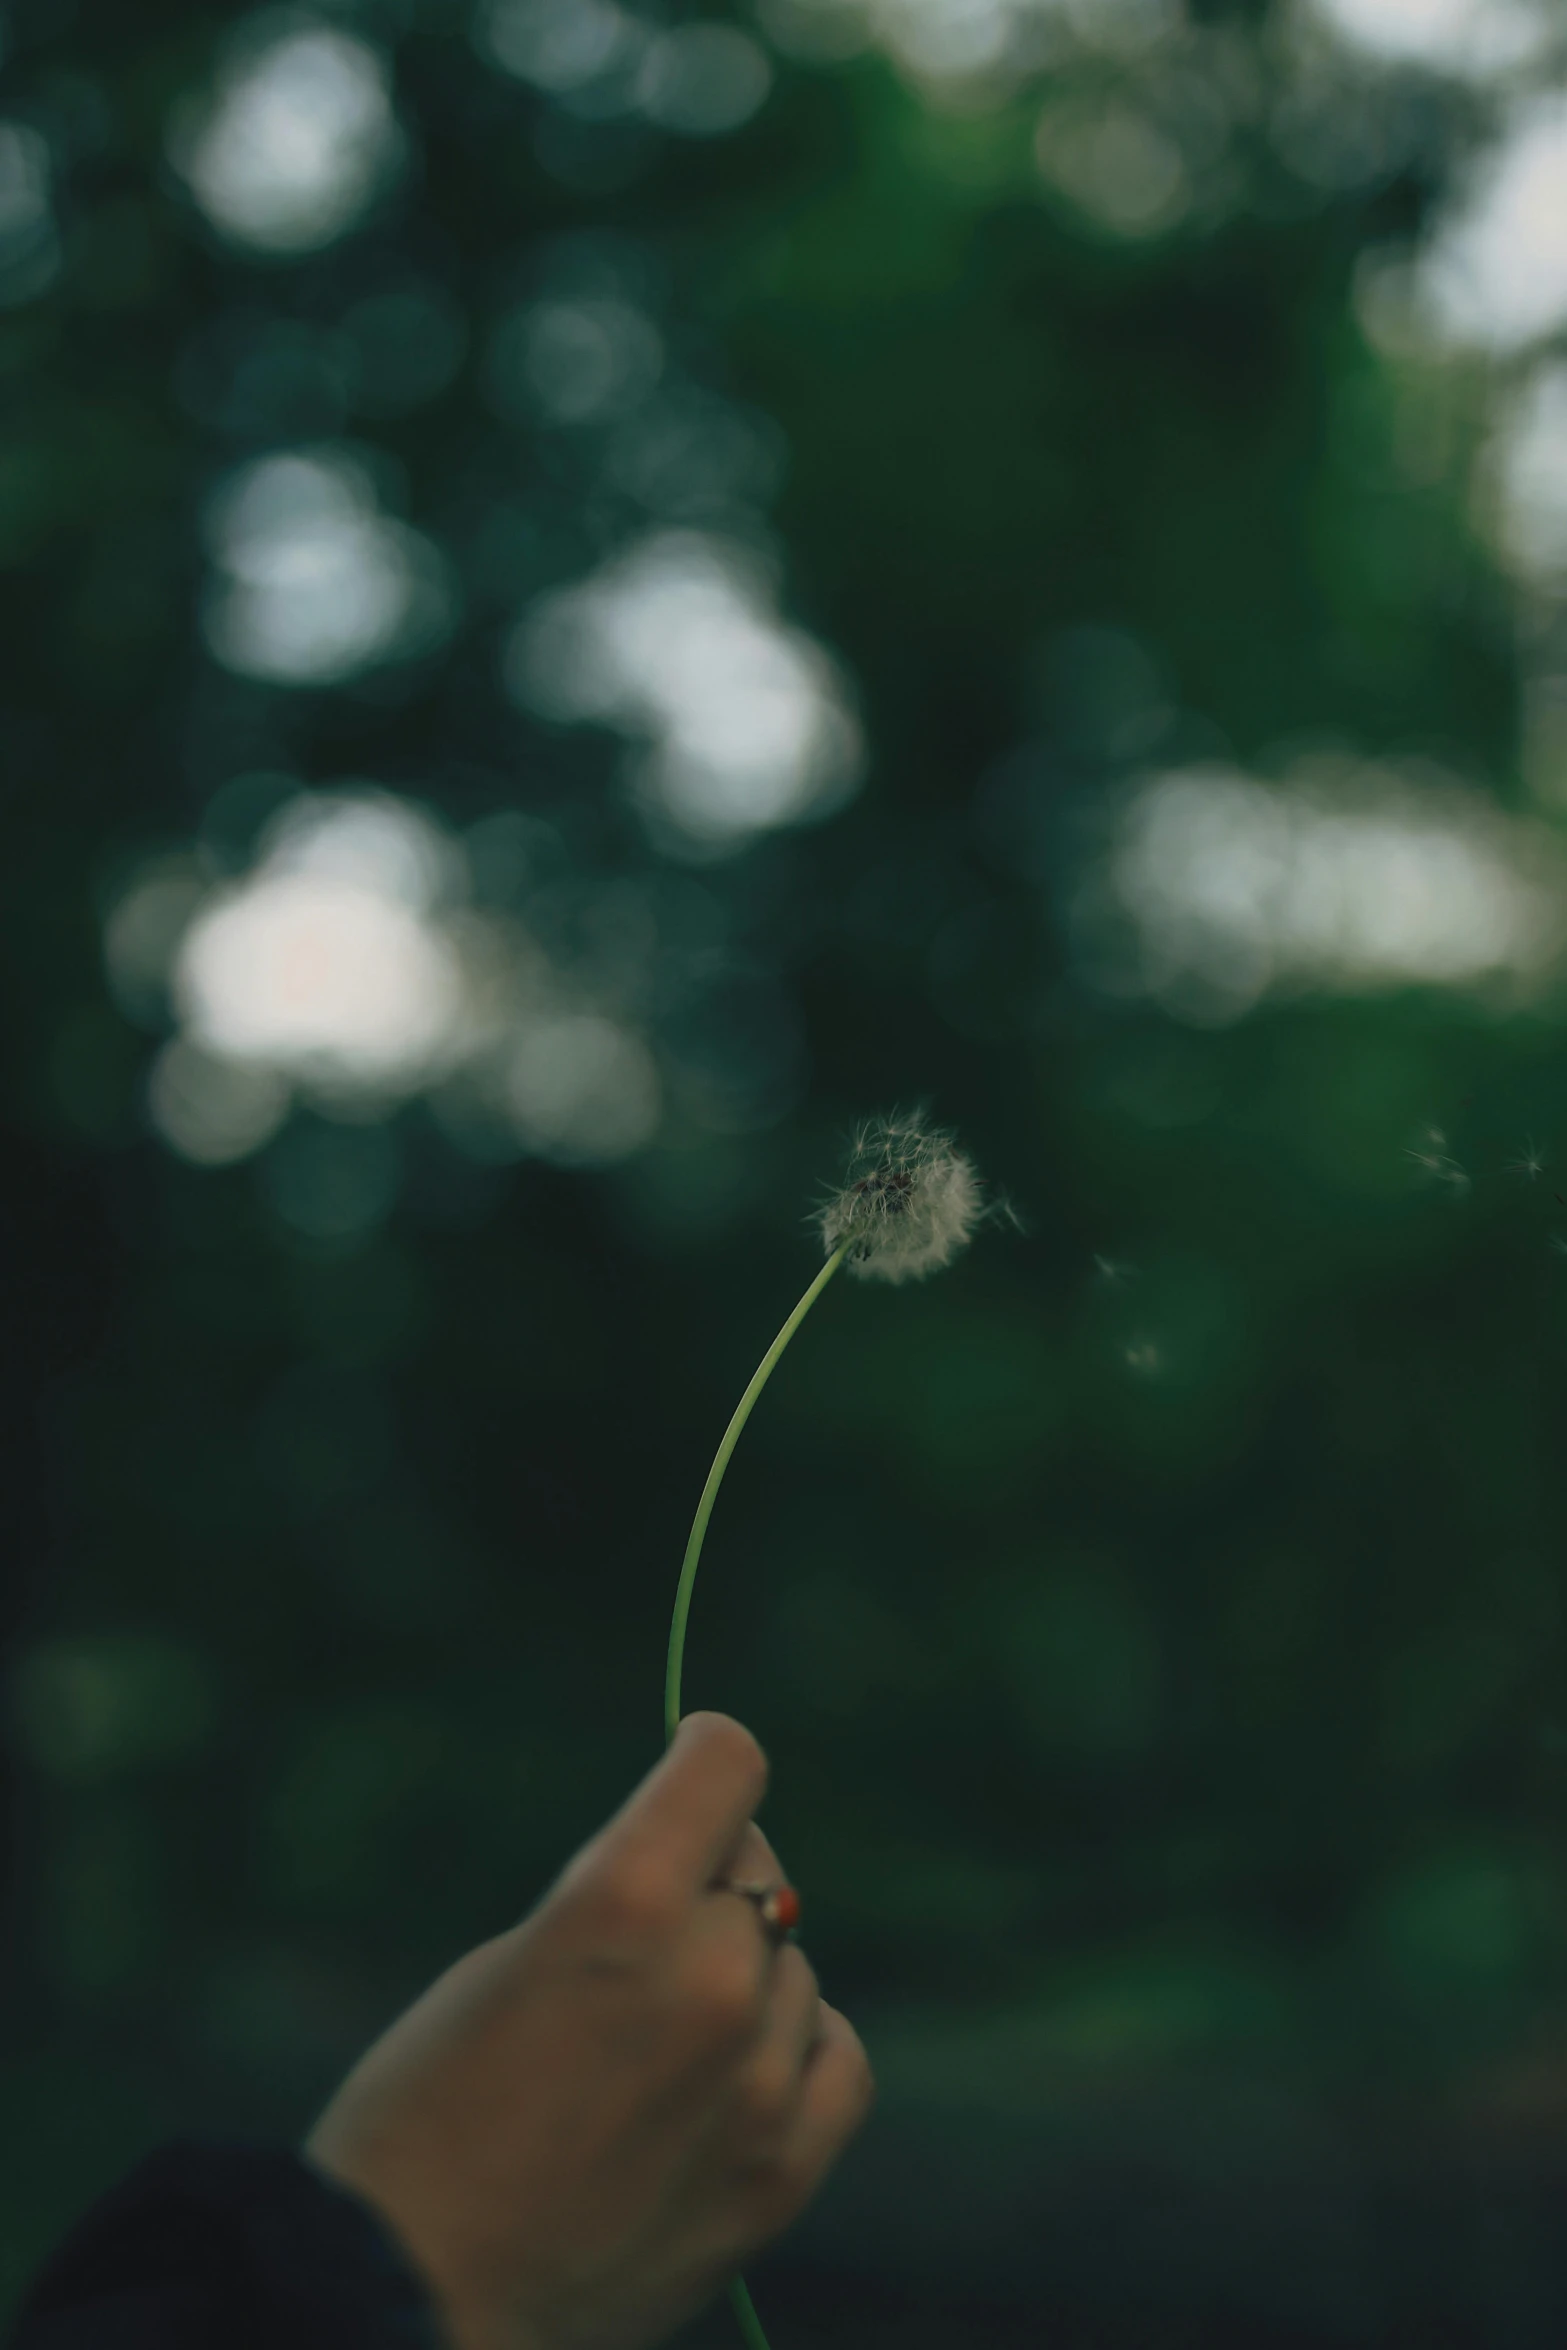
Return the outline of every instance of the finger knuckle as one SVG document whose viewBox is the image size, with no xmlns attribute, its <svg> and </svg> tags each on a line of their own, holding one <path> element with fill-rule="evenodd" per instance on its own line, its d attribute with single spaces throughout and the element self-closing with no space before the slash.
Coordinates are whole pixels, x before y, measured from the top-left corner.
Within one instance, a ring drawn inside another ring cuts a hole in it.
<svg viewBox="0 0 1567 2350">
<path fill-rule="evenodd" d="M 581 1912 L 596 1933 L 614 1942 L 639 1942 L 655 1937 L 667 1928 L 669 1905 L 667 1892 L 654 1878 L 632 1867 L 623 1867 L 592 1886 L 582 1897 Z"/>
</svg>

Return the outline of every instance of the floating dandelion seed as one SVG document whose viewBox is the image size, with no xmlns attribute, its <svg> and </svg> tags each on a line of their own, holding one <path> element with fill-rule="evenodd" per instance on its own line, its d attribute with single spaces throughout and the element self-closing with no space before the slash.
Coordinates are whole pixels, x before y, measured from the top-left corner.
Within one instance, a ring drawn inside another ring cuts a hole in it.
<svg viewBox="0 0 1567 2350">
<path fill-rule="evenodd" d="M 1129 1343 L 1124 1350 L 1124 1359 L 1129 1369 L 1140 1377 L 1155 1376 L 1163 1367 L 1163 1353 L 1158 1343 L 1150 1338 L 1140 1337 Z"/>
<path fill-rule="evenodd" d="M 1405 1151 L 1426 1174 L 1455 1193 L 1467 1192 L 1471 1184 L 1471 1178 L 1446 1151 L 1446 1137 L 1444 1131 L 1434 1126 L 1424 1128 L 1418 1145 Z"/>
<path fill-rule="evenodd" d="M 1102 1284 L 1105 1288 L 1120 1288 L 1136 1277 L 1137 1268 L 1126 1262 L 1115 1260 L 1095 1254 L 1092 1261 Z"/>
<path fill-rule="evenodd" d="M 1428 1172 L 1439 1173 L 1446 1162 L 1445 1135 L 1442 1130 L 1433 1126 L 1423 1130 L 1418 1144 L 1409 1148 L 1405 1153 Z"/>
<path fill-rule="evenodd" d="M 1547 1163 L 1543 1155 L 1531 1139 L 1520 1156 L 1508 1162 L 1506 1171 L 1519 1175 L 1528 1180 L 1536 1179 L 1542 1174 Z"/>
<path fill-rule="evenodd" d="M 951 1133 L 931 1126 L 924 1108 L 869 1120 L 856 1132 L 843 1181 L 813 1213 L 827 1256 L 844 1249 L 848 1270 L 857 1277 L 896 1284 L 923 1277 L 950 1264 L 986 1219 L 1004 1220 L 1021 1229 L 1016 1212 L 1004 1199 L 984 1204 L 978 1173 Z"/>
</svg>

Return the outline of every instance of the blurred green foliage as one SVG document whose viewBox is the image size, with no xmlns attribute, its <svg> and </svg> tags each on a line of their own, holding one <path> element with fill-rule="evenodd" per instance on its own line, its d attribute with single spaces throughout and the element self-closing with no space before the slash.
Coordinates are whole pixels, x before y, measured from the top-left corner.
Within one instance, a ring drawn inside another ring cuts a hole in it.
<svg viewBox="0 0 1567 2350">
<path fill-rule="evenodd" d="M 9 1568 L 1 1588 L 8 1847 L 0 2300 L 87 2198 L 154 2135 L 197 2123 L 295 2134 L 362 2046 L 435 1970 L 522 1913 L 658 1754 L 664 1644 L 688 1516 L 734 1399 L 812 1268 L 806 1213 L 860 1115 L 923 1095 L 1025 1212 L 927 1290 L 836 1285 L 783 1363 L 729 1473 L 693 1601 L 683 1698 L 745 1719 L 773 1759 L 764 1823 L 804 1890 L 807 1948 L 885 2071 L 882 2114 L 775 2280 L 873 2278 L 861 2343 L 928 2258 L 955 2296 L 1009 2274 L 1021 2306 L 1138 2340 L 1317 2340 L 1309 2214 L 1328 2175 L 1367 2241 L 1406 2189 L 1417 2216 L 1332 2320 L 1397 2339 L 1558 2339 L 1563 2290 L 1545 2254 L 1464 2267 L 1427 2158 L 1525 2199 L 1566 2130 L 1562 1419 L 1567 1402 L 1567 1029 L 1559 836 L 1567 795 L 1567 421 L 1529 462 L 1497 453 L 1564 327 L 1445 329 L 1419 293 L 1474 168 L 1567 64 L 1551 22 L 1520 64 L 1357 37 L 1344 6 L 784 3 L 741 16 L 521 0 L 324 0 L 310 13 L 14 0 L 0 30 L 0 548 L 10 855 L 5 861 Z M 278 823 L 349 794 L 394 825 L 373 855 L 413 861 L 348 959 L 342 1018 L 394 1060 L 443 973 L 460 968 L 469 1044 L 376 1085 L 232 1040 L 264 950 L 192 943 L 269 874 L 349 875 L 267 1000 L 284 1028 L 364 909 L 367 866 L 280 862 Z M 1233 2197 L 1120 2258 L 1085 2223 L 1101 2155 L 1138 2213 L 1186 2155 Z M 1249 2258 L 1288 2211 L 1306 2247 Z"/>
</svg>

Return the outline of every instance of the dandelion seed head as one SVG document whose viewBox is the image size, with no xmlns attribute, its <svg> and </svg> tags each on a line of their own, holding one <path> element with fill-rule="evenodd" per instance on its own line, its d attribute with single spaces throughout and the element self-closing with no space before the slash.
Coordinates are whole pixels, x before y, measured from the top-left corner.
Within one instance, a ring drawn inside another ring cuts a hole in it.
<svg viewBox="0 0 1567 2350">
<path fill-rule="evenodd" d="M 1005 1202 L 984 1203 L 982 1183 L 971 1159 L 957 1147 L 952 1133 L 931 1126 L 927 1109 L 868 1119 L 855 1134 L 843 1179 L 812 1216 L 829 1257 L 847 1241 L 846 1268 L 859 1278 L 898 1283 L 923 1277 L 950 1264 L 987 1217 L 1020 1221 Z"/>
</svg>

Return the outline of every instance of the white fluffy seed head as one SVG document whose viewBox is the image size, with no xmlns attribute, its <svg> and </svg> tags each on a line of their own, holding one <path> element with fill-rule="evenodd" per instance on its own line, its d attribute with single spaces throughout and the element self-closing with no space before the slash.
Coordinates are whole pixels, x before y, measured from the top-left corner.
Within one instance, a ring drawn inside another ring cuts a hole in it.
<svg viewBox="0 0 1567 2350">
<path fill-rule="evenodd" d="M 859 1278 L 899 1284 L 948 1266 L 986 1218 L 1001 1215 L 1017 1223 L 1015 1213 L 1004 1202 L 986 1206 L 977 1170 L 950 1133 L 931 1126 L 924 1108 L 866 1120 L 854 1137 L 845 1176 L 813 1216 L 828 1257 L 847 1241 L 846 1269 Z"/>
</svg>

